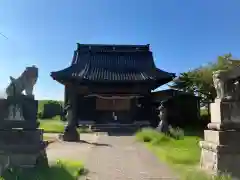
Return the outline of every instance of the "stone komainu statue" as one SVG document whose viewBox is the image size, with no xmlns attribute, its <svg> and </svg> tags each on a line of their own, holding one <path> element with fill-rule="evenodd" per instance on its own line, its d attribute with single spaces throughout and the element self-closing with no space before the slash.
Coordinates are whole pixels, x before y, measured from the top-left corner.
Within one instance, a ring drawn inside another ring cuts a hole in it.
<svg viewBox="0 0 240 180">
<path fill-rule="evenodd" d="M 228 70 L 223 70 L 215 71 L 213 74 L 213 83 L 216 90 L 217 95 L 216 99 L 223 100 L 240 100 L 240 66 L 237 66 Z"/>
<path fill-rule="evenodd" d="M 167 116 L 168 118 L 167 111 L 168 111 L 166 106 L 167 106 L 168 101 L 163 101 L 160 107 L 159 108 L 159 117 L 160 121 L 158 126 L 157 129 L 160 132 L 164 133 L 168 133 L 169 131 L 168 119 Z"/>
<path fill-rule="evenodd" d="M 21 95 L 24 90 L 27 96 L 33 96 L 33 88 L 37 81 L 38 75 L 38 69 L 36 66 L 32 66 L 30 67 L 26 67 L 25 71 L 19 76 L 21 77 L 16 78 L 16 79 L 10 76 L 11 83 L 10 83 L 6 89 L 6 92 L 7 96 L 20 95 Z"/>
</svg>

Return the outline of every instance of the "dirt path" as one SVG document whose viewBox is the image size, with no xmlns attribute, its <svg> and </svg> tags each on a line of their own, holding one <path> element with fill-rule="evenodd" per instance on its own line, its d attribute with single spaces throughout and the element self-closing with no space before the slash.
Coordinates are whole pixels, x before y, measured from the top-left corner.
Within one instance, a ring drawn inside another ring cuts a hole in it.
<svg viewBox="0 0 240 180">
<path fill-rule="evenodd" d="M 81 137 L 82 141 L 80 142 L 64 142 L 60 140 L 57 140 L 58 135 L 54 134 L 45 135 L 49 137 L 55 138 L 55 142 L 48 145 L 47 150 L 48 161 L 51 163 L 54 162 L 59 159 L 74 160 L 78 160 L 83 161 L 84 165 L 86 163 L 86 159 L 91 151 L 91 148 L 94 147 L 94 144 L 97 140 L 98 138 L 99 137 L 94 134 L 81 134 Z"/>
<path fill-rule="evenodd" d="M 173 172 L 164 164 L 160 163 L 155 156 L 151 153 L 141 144 L 135 141 L 134 136 L 116 136 L 100 135 L 97 141 L 98 145 L 93 147 L 88 155 L 86 162 L 86 168 L 90 171 L 88 175 L 81 179 L 96 180 L 151 180 L 170 179 L 172 180 L 177 179 Z"/>
<path fill-rule="evenodd" d="M 82 134 L 81 137 L 82 142 L 74 143 L 58 141 L 53 143 L 48 146 L 47 151 L 48 158 L 49 162 L 54 162 L 58 159 L 82 160 L 86 168 L 90 172 L 84 177 L 79 179 L 86 180 L 160 180 L 164 179 L 173 180 L 177 179 L 173 172 L 164 164 L 159 162 L 157 158 L 151 153 L 141 144 L 135 141 L 134 136 L 112 136 L 105 134 Z"/>
</svg>

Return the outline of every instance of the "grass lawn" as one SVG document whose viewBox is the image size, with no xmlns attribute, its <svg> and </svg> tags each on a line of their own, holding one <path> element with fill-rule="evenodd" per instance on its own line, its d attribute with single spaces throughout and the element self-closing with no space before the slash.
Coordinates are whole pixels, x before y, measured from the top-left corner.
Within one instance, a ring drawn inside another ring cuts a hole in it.
<svg viewBox="0 0 240 180">
<path fill-rule="evenodd" d="M 49 167 L 40 167 L 28 170 L 26 169 L 9 169 L 5 171 L 1 179 L 0 180 L 75 180 L 82 175 L 84 175 L 84 167 L 82 163 L 83 162 L 76 161 L 58 160 L 57 162 Z"/>
<path fill-rule="evenodd" d="M 39 128 L 43 129 L 45 133 L 63 133 L 64 131 L 65 126 L 65 122 L 62 121 L 58 119 L 46 119 L 42 120 L 39 120 L 40 124 Z M 89 133 L 92 131 L 87 128 L 79 128 L 77 129 L 79 133 Z"/>
<path fill-rule="evenodd" d="M 146 143 L 146 145 L 161 161 L 165 162 L 179 174 L 183 180 L 208 180 L 212 179 L 217 180 L 230 180 L 231 178 L 226 176 L 212 177 L 212 178 L 208 176 L 198 168 L 200 159 L 201 151 L 200 152 L 199 141 L 202 139 L 198 136 L 190 135 L 186 135 L 181 139 L 177 140 L 166 136 L 154 130 L 150 129 L 144 129 L 135 135 L 137 139 Z"/>
<path fill-rule="evenodd" d="M 64 122 L 63 122 L 59 120 L 55 120 L 49 119 L 51 120 L 45 119 L 47 120 L 43 119 L 45 120 L 39 120 L 40 124 L 39 128 L 40 128 L 44 130 L 44 132 L 51 133 L 60 133 L 64 132 L 64 128 L 65 126 Z"/>
</svg>

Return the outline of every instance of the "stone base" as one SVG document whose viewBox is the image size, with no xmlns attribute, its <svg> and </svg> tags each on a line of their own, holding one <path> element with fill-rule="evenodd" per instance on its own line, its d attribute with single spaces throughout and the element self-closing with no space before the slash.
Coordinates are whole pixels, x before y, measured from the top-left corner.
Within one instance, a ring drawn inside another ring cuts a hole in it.
<svg viewBox="0 0 240 180">
<path fill-rule="evenodd" d="M 9 129 L 1 130 L 0 128 L 0 148 L 1 150 L 1 145 L 27 145 L 40 144 L 43 140 L 43 130 L 41 129 L 30 130 L 16 129 Z"/>
<path fill-rule="evenodd" d="M 236 123 L 237 122 L 226 122 L 224 123 L 210 123 L 208 124 L 208 128 L 212 130 L 223 131 L 235 130 L 240 131 L 240 122 Z"/>
<path fill-rule="evenodd" d="M 238 145 L 238 143 L 240 136 L 240 131 L 233 130 L 229 131 L 224 131 L 208 130 L 204 130 L 204 141 L 211 142 L 217 145 L 227 145 L 234 146 L 234 147 Z"/>
<path fill-rule="evenodd" d="M 47 154 L 45 148 L 44 150 L 40 152 L 39 156 L 37 158 L 36 165 L 39 166 L 44 167 L 48 167 L 49 166 L 48 161 L 48 159 Z"/>
<path fill-rule="evenodd" d="M 240 179 L 240 173 L 239 169 L 240 163 L 240 145 L 238 145 L 238 140 L 236 140 L 240 138 L 240 132 L 234 131 L 218 131 L 206 130 L 205 133 L 205 141 L 201 141 L 200 144 L 201 149 L 202 149 L 201 153 L 201 157 L 200 166 L 204 169 L 211 173 L 216 174 L 219 172 L 227 172 L 231 174 L 232 176 Z"/>
<path fill-rule="evenodd" d="M 0 130 L 0 155 L 1 153 L 12 154 L 35 154 L 40 152 L 46 148 L 46 146 L 43 140 L 43 130 L 35 129 L 37 130 L 28 130 L 16 129 L 12 129 L 10 130 Z"/>
<path fill-rule="evenodd" d="M 43 140 L 43 131 L 38 129 L 34 130 L 28 130 L 16 129 L 12 129 L 10 130 L 0 130 L 0 174 L 2 171 L 2 167 L 10 166 L 15 167 L 35 167 L 39 162 L 45 161 L 44 165 L 48 164 L 47 159 L 46 150 L 45 152 L 46 146 Z"/>
<path fill-rule="evenodd" d="M 73 128 L 66 127 L 65 131 L 64 132 L 60 137 L 63 141 L 76 142 L 78 142 L 80 139 L 79 133 L 78 133 L 76 128 L 75 127 Z"/>
<path fill-rule="evenodd" d="M 0 167 L 6 167 L 4 168 L 11 167 L 15 167 L 28 168 L 32 168 L 37 166 L 40 165 L 48 166 L 48 162 L 47 157 L 45 150 L 43 150 L 37 153 L 13 153 L 1 153 L 0 156 Z"/>
</svg>

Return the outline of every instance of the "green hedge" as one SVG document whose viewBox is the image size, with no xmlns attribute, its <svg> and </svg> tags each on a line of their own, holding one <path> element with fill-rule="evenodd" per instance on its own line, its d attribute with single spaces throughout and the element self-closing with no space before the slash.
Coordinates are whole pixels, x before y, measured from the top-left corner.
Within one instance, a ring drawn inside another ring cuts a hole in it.
<svg viewBox="0 0 240 180">
<path fill-rule="evenodd" d="M 41 119 L 50 119 L 58 115 L 61 115 L 62 111 L 63 103 L 62 101 L 44 100 L 39 100 L 38 103 L 38 118 Z"/>
</svg>

